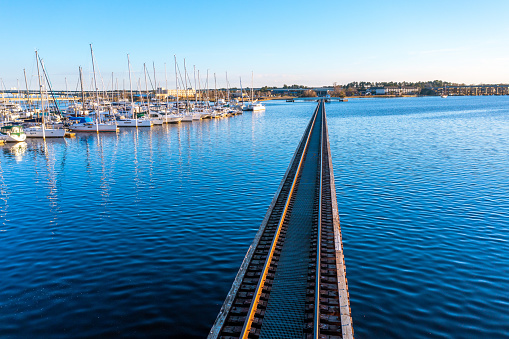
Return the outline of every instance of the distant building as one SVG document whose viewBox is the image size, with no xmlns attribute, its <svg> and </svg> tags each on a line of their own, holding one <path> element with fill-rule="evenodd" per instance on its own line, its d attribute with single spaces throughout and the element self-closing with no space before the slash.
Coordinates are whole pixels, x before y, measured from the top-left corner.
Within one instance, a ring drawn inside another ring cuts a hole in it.
<svg viewBox="0 0 509 339">
<path fill-rule="evenodd" d="M 509 85 L 499 84 L 501 85 L 450 85 L 443 87 L 428 87 L 428 89 L 432 91 L 437 95 L 447 94 L 450 95 L 468 95 L 472 96 L 485 95 L 509 95 Z"/>
<path fill-rule="evenodd" d="M 386 94 L 393 95 L 408 95 L 419 94 L 420 92 L 420 88 L 418 87 L 404 86 L 400 87 L 394 86 L 388 86 L 390 87 L 385 87 L 385 90 Z"/>
<path fill-rule="evenodd" d="M 234 98 L 249 98 L 249 95 L 247 93 L 243 92 L 241 94 L 241 91 L 239 90 L 235 92 L 231 92 L 230 95 Z"/>
<path fill-rule="evenodd" d="M 385 87 L 371 87 L 365 92 L 369 93 L 368 92 L 372 95 L 384 95 L 386 94 L 386 90 Z"/>
<path fill-rule="evenodd" d="M 311 90 L 315 92 L 319 97 L 324 97 L 332 92 L 335 89 L 332 87 L 319 87 L 317 88 L 279 88 L 273 89 L 271 90 L 273 94 L 277 95 L 294 96 L 298 96 L 302 94 L 302 92 L 303 92 L 307 90 Z"/>
<path fill-rule="evenodd" d="M 387 86 L 389 87 L 385 87 L 385 90 L 386 94 L 391 95 L 399 95 L 401 91 L 402 90 L 398 87 L 394 86 Z"/>
<path fill-rule="evenodd" d="M 420 92 L 420 88 L 418 87 L 402 86 L 401 89 L 400 94 L 405 95 L 419 94 Z"/>
<path fill-rule="evenodd" d="M 178 95 L 180 97 L 194 97 L 196 93 L 197 92 L 193 89 L 186 89 L 188 90 L 180 89 L 179 89 L 177 94 L 177 89 L 168 89 L 158 88 L 156 92 L 156 96 L 159 97 L 164 97 L 168 96 L 175 97 Z"/>
</svg>

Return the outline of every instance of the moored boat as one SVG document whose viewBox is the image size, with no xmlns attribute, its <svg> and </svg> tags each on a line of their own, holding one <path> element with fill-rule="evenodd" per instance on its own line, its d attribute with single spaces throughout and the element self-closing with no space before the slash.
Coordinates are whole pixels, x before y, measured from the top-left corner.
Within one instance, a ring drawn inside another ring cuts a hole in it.
<svg viewBox="0 0 509 339">
<path fill-rule="evenodd" d="M 177 123 L 181 122 L 183 118 L 182 115 L 180 115 L 173 113 L 169 114 L 165 113 L 167 114 L 163 114 L 162 117 L 164 123 Z"/>
<path fill-rule="evenodd" d="M 24 129 L 27 138 L 53 138 L 64 137 L 66 132 L 65 129 L 51 128 L 41 125 L 37 125 L 39 126 L 34 126 L 28 127 Z"/>
<path fill-rule="evenodd" d="M 245 111 L 253 111 L 253 112 L 257 111 L 261 111 L 265 110 L 265 105 L 264 107 L 261 103 L 251 102 L 244 106 L 243 109 Z"/>
<path fill-rule="evenodd" d="M 70 117 L 69 120 L 77 122 L 69 126 L 69 130 L 76 132 L 118 132 L 118 128 L 116 124 L 109 122 L 103 123 L 99 123 L 91 118 L 89 117 Z"/>
<path fill-rule="evenodd" d="M 5 125 L 1 127 L 0 128 L 0 139 L 5 141 L 6 142 L 21 142 L 26 140 L 26 134 L 24 131 L 23 127 L 19 125 Z"/>
<path fill-rule="evenodd" d="M 147 119 L 143 119 L 137 118 L 139 119 L 121 119 L 116 121 L 118 127 L 150 127 L 154 124 L 151 120 Z"/>
<path fill-rule="evenodd" d="M 150 113 L 148 115 L 148 119 L 151 121 L 153 125 L 162 125 L 164 122 L 164 114 L 161 113 L 156 111 L 150 111 Z"/>
<path fill-rule="evenodd" d="M 108 123 L 86 122 L 81 122 L 83 123 L 79 123 L 72 125 L 71 125 L 69 129 L 74 132 L 118 132 L 118 128 L 117 125 Z"/>
<path fill-rule="evenodd" d="M 194 121 L 201 120 L 203 116 L 199 113 L 186 113 L 188 114 L 184 114 L 181 121 L 184 122 L 190 122 Z"/>
</svg>

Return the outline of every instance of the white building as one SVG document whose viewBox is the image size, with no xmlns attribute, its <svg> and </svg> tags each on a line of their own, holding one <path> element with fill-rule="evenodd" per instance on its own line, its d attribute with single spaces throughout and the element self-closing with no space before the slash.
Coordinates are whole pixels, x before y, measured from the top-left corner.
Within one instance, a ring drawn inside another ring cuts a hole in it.
<svg viewBox="0 0 509 339">
<path fill-rule="evenodd" d="M 383 87 L 371 87 L 367 89 L 366 92 L 368 92 L 372 95 L 385 95 L 386 93 L 386 89 Z"/>
<path fill-rule="evenodd" d="M 157 95 L 160 96 L 169 96 L 176 97 L 177 95 L 177 90 L 175 89 L 168 89 L 158 88 L 157 91 Z M 178 96 L 181 97 L 194 97 L 196 92 L 194 89 L 189 89 L 185 90 L 183 89 L 179 89 L 178 92 Z"/>
</svg>

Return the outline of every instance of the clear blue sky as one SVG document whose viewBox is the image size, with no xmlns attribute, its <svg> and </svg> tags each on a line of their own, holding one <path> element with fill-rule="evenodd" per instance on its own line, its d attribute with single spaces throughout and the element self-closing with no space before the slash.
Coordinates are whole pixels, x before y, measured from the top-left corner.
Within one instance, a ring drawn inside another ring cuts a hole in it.
<svg viewBox="0 0 509 339">
<path fill-rule="evenodd" d="M 318 86 L 355 81 L 412 81 L 437 79 L 468 83 L 509 83 L 509 1 L 430 0 L 426 1 L 320 1 L 317 7 L 310 1 L 144 1 L 0 1 L 0 30 L 2 37 L 0 52 L 0 77 L 7 88 L 16 87 L 18 78 L 23 89 L 23 68 L 27 70 L 32 89 L 36 87 L 35 51 L 36 47 L 45 63 L 54 87 L 64 89 L 66 77 L 70 88 L 75 90 L 78 79 L 78 66 L 82 65 L 90 88 L 91 66 L 89 43 L 93 44 L 97 65 L 106 87 L 111 88 L 111 71 L 121 87 L 123 78 L 128 83 L 127 52 L 130 56 L 134 79 L 142 78 L 143 62 L 147 63 L 151 75 L 154 61 L 158 85 L 165 87 L 163 63 L 167 64 L 169 87 L 174 88 L 173 54 L 177 55 L 181 68 L 185 57 L 192 78 L 192 66 L 197 65 L 203 82 L 205 72 L 209 69 L 210 82 L 213 88 L 212 73 L 217 72 L 218 86 L 224 86 L 225 71 L 228 71 L 230 83 L 236 87 L 241 76 L 244 86 L 250 86 L 253 70 L 255 87 L 300 84 Z"/>
</svg>

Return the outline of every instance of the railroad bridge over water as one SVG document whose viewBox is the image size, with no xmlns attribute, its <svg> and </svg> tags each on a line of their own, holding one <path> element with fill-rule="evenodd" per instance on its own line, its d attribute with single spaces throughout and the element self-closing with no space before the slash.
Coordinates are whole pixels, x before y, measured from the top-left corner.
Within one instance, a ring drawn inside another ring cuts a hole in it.
<svg viewBox="0 0 509 339">
<path fill-rule="evenodd" d="M 284 177 L 251 246 L 248 251 L 227 297 L 209 334 L 210 338 L 353 338 L 353 333 L 339 219 L 336 198 L 324 103 L 322 99 L 316 108 Z"/>
</svg>

